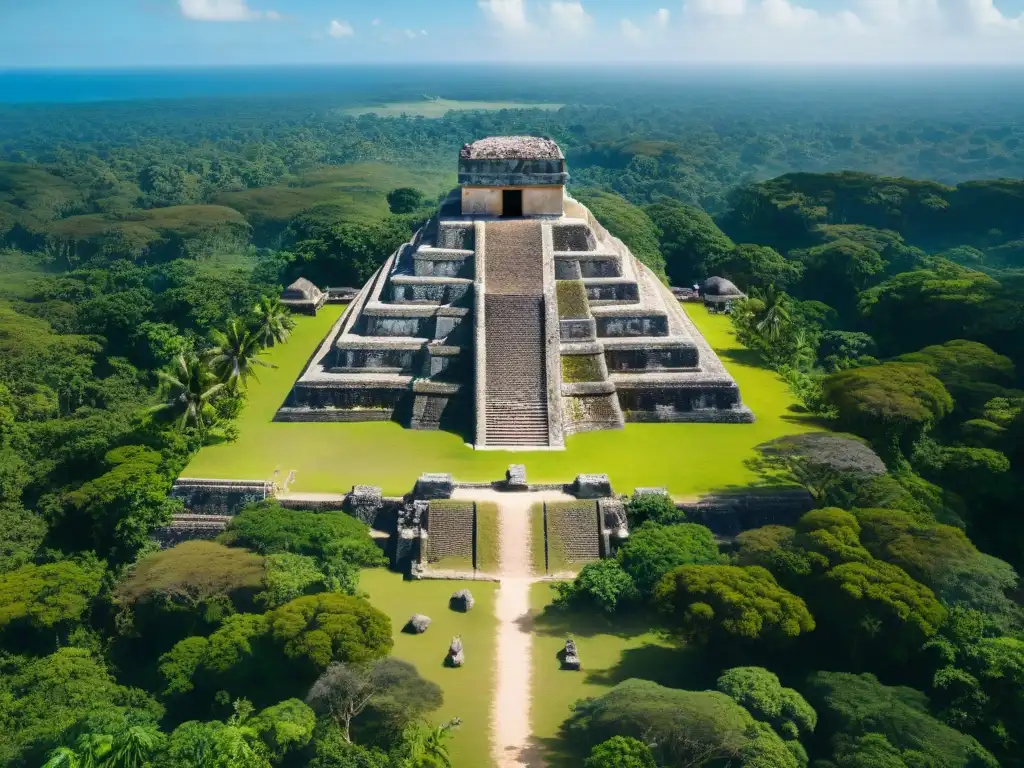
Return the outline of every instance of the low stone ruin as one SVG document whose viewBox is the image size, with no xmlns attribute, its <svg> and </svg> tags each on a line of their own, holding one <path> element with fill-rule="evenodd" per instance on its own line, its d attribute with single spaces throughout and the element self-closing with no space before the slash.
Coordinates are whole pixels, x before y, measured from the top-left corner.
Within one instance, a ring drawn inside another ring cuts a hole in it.
<svg viewBox="0 0 1024 768">
<path fill-rule="evenodd" d="M 396 570 L 401 570 L 406 563 L 410 563 L 410 569 L 414 574 L 420 564 L 420 555 L 422 549 L 419 545 L 428 508 L 427 502 L 421 501 L 415 501 L 405 505 L 399 510 L 396 531 L 395 544 L 392 556 L 392 567 Z"/>
<path fill-rule="evenodd" d="M 368 485 L 355 485 L 346 499 L 347 512 L 366 524 L 372 527 L 376 520 L 377 516 L 383 505 L 383 498 L 381 488 Z"/>
<path fill-rule="evenodd" d="M 450 609 L 461 612 L 467 612 L 472 609 L 475 604 L 475 600 L 469 589 L 462 589 L 455 592 L 451 597 L 449 603 Z"/>
<path fill-rule="evenodd" d="M 576 671 L 580 670 L 581 666 L 581 661 L 579 657 L 575 641 L 571 638 L 566 640 L 564 649 L 561 654 L 561 665 L 562 669 Z"/>
<path fill-rule="evenodd" d="M 507 490 L 528 490 L 526 471 L 525 465 L 514 464 L 509 466 L 508 470 L 506 471 L 505 486 Z"/>
<path fill-rule="evenodd" d="M 428 629 L 432 621 L 430 617 L 422 614 L 413 614 L 410 618 L 402 630 L 408 634 L 422 634 Z"/>
<path fill-rule="evenodd" d="M 601 526 L 602 546 L 602 553 L 604 557 L 611 557 L 629 536 L 628 520 L 624 503 L 617 499 L 598 500 L 599 517 Z"/>
<path fill-rule="evenodd" d="M 607 474 L 579 474 L 576 478 L 569 491 L 578 499 L 590 499 L 607 498 L 613 496 L 612 488 Z"/>
<path fill-rule="evenodd" d="M 463 666 L 464 662 L 464 651 L 460 635 L 452 638 L 452 639 L 445 661 L 445 666 L 456 668 Z"/>
<path fill-rule="evenodd" d="M 427 500 L 436 499 L 450 499 L 455 489 L 455 484 L 451 474 L 443 473 L 424 473 L 417 479 L 414 491 L 415 498 Z"/>
</svg>

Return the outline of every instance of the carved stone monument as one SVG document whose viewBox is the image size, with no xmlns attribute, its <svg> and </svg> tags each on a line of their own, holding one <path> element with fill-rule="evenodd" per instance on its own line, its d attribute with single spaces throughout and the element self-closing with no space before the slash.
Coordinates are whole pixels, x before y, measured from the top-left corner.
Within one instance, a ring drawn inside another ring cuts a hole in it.
<svg viewBox="0 0 1024 768">
<path fill-rule="evenodd" d="M 581 661 L 579 657 L 575 641 L 571 638 L 566 640 L 564 649 L 561 655 L 561 663 L 562 669 L 576 671 L 580 670 L 581 666 Z"/>
<path fill-rule="evenodd" d="M 445 661 L 445 666 L 456 668 L 463 666 L 464 662 L 464 651 L 460 635 L 452 638 L 452 639 Z"/>
</svg>

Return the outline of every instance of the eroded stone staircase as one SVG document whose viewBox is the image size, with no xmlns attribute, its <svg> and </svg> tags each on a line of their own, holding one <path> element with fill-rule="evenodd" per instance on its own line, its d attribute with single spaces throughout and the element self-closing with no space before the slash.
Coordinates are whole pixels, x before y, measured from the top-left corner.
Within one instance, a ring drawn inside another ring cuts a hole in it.
<svg viewBox="0 0 1024 768">
<path fill-rule="evenodd" d="M 549 446 L 549 424 L 545 366 L 542 243 L 541 223 L 534 221 L 488 222 L 486 232 L 485 328 L 487 351 L 486 374 L 485 437 L 487 446 Z"/>
</svg>

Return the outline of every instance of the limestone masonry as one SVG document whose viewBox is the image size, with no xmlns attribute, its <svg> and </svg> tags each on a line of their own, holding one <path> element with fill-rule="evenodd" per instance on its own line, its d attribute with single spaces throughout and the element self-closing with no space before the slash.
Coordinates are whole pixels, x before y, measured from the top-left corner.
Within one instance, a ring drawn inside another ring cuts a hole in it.
<svg viewBox="0 0 1024 768">
<path fill-rule="evenodd" d="M 754 415 L 742 404 L 737 385 L 666 287 L 593 217 L 589 210 L 566 193 L 567 172 L 563 153 L 552 140 L 532 137 L 492 137 L 464 146 L 459 156 L 459 184 L 425 226 L 391 256 L 359 293 L 308 364 L 276 418 L 280 421 L 398 420 L 415 429 L 451 428 L 468 432 L 478 448 L 562 448 L 566 435 L 588 430 L 621 428 L 626 421 L 751 422 Z"/>
</svg>

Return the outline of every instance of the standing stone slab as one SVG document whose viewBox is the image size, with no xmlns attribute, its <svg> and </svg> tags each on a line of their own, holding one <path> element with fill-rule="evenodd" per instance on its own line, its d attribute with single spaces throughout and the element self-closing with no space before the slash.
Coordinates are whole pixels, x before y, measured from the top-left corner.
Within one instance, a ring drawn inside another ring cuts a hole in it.
<svg viewBox="0 0 1024 768">
<path fill-rule="evenodd" d="M 365 485 L 355 485 L 345 501 L 349 512 L 353 516 L 372 527 L 379 512 L 383 508 L 382 492 L 380 487 Z"/>
<path fill-rule="evenodd" d="M 414 494 L 417 499 L 450 499 L 454 491 L 455 485 L 451 474 L 443 473 L 424 473 L 418 479 L 415 485 Z"/>
<path fill-rule="evenodd" d="M 446 666 L 456 668 L 463 666 L 465 660 L 462 642 L 460 636 L 455 636 L 452 640 L 444 662 Z"/>
<path fill-rule="evenodd" d="M 612 489 L 609 478 L 607 474 L 579 474 L 571 487 L 571 493 L 579 499 L 592 499 L 607 498 L 613 495 Z"/>
<path fill-rule="evenodd" d="M 514 464 L 509 466 L 506 472 L 506 488 L 509 490 L 528 490 L 527 478 L 525 465 Z"/>
<path fill-rule="evenodd" d="M 560 660 L 562 669 L 574 671 L 579 671 L 581 668 L 581 662 L 575 642 L 572 638 L 566 640 L 564 648 L 560 655 Z"/>
</svg>

